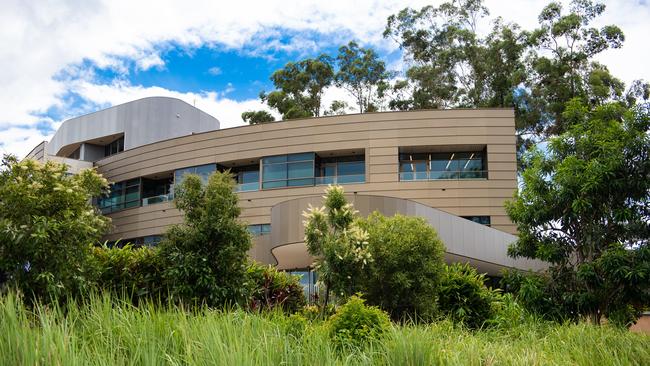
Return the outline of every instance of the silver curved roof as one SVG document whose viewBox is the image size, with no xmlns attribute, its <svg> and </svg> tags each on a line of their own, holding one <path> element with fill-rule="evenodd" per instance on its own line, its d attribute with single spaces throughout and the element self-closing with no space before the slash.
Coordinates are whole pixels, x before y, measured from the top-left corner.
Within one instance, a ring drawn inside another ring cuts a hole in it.
<svg viewBox="0 0 650 366">
<path fill-rule="evenodd" d="M 196 133 L 210 131 L 219 129 L 220 123 L 216 118 L 181 100 L 169 97 L 148 97 L 115 106 L 89 114 L 67 120 L 60 127 L 47 145 L 47 153 L 51 155 L 66 156 L 73 151 L 82 143 L 106 144 L 124 134 L 124 149 L 128 150 L 146 144 Z"/>
</svg>

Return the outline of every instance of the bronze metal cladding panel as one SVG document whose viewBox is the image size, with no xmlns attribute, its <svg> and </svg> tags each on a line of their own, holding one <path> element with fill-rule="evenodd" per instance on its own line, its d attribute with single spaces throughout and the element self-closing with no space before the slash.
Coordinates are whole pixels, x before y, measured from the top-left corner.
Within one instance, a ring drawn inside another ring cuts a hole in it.
<svg viewBox="0 0 650 366">
<path fill-rule="evenodd" d="M 250 159 L 255 161 L 264 156 L 304 152 L 318 152 L 355 149 L 365 150 L 366 166 L 366 183 L 345 185 L 346 192 L 408 199 L 457 215 L 490 215 L 494 228 L 509 233 L 515 233 L 515 227 L 507 218 L 502 204 L 511 197 L 516 187 L 516 167 L 514 113 L 509 109 L 476 109 L 472 110 L 441 110 L 402 112 L 387 112 L 313 118 L 239 127 L 196 134 L 149 144 L 108 157 L 97 162 L 98 170 L 110 180 L 115 182 L 196 165 Z M 403 182 L 399 181 L 399 148 L 404 147 L 431 146 L 464 146 L 487 147 L 488 179 Z M 163 233 L 168 224 L 182 222 L 182 216 L 169 202 L 144 207 L 134 208 L 111 214 L 115 227 L 107 239 L 128 238 Z M 243 220 L 252 224 L 271 223 L 271 207 L 283 201 L 306 196 L 321 196 L 325 186 L 312 186 L 239 193 Z"/>
</svg>

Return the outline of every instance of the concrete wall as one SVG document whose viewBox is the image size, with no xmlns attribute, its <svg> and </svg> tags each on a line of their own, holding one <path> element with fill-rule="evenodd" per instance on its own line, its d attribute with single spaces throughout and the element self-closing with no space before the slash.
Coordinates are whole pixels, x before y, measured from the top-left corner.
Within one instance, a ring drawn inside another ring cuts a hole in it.
<svg viewBox="0 0 650 366">
<path fill-rule="evenodd" d="M 89 142 L 104 144 L 111 141 L 96 141 L 108 136 L 112 140 L 116 135 L 125 134 L 125 150 L 168 139 L 219 129 L 219 124 L 218 120 L 204 112 L 178 99 L 165 97 L 151 97 L 130 102 L 65 121 L 47 145 L 47 153 L 51 155 L 66 156 L 73 151 L 83 142 Z"/>
<path fill-rule="evenodd" d="M 468 262 L 481 271 L 493 275 L 498 275 L 502 268 L 516 268 L 526 270 L 539 270 L 547 267 L 543 262 L 524 259 L 513 259 L 507 255 L 508 245 L 516 240 L 515 236 L 450 214 L 413 201 L 391 197 L 348 194 L 347 198 L 354 206 L 361 216 L 367 216 L 376 210 L 387 216 L 399 214 L 424 218 L 438 233 L 446 248 L 448 262 Z M 271 219 L 272 229 L 270 242 L 258 243 L 259 246 L 268 245 L 267 251 L 272 252 L 277 260 L 279 269 L 307 268 L 314 261 L 307 252 L 304 242 L 303 212 L 310 206 L 317 207 L 322 206 L 322 195 L 294 199 L 277 204 L 272 208 Z M 282 228 L 277 231 L 272 228 Z"/>
<path fill-rule="evenodd" d="M 305 119 L 226 129 L 181 137 L 131 149 L 95 162 L 99 170 L 111 181 L 116 182 L 196 165 L 234 161 L 257 161 L 260 157 L 303 152 L 317 152 L 355 149 L 365 151 L 366 167 L 366 183 L 345 185 L 346 191 L 365 195 L 382 196 L 406 199 L 459 216 L 490 216 L 493 228 L 506 233 L 515 233 L 515 227 L 509 220 L 503 207 L 505 200 L 510 199 L 516 187 L 516 167 L 514 113 L 508 109 L 481 109 L 477 110 L 446 110 L 372 113 Z M 487 148 L 489 179 L 399 182 L 398 148 L 407 146 L 444 146 L 461 149 L 468 146 L 483 146 Z M 111 240 L 161 234 L 171 224 L 182 222 L 182 216 L 170 202 L 129 209 L 110 214 L 116 229 L 105 238 Z M 271 208 L 281 202 L 302 197 L 322 195 L 325 186 L 309 186 L 239 193 L 243 220 L 250 224 L 271 223 Z"/>
</svg>

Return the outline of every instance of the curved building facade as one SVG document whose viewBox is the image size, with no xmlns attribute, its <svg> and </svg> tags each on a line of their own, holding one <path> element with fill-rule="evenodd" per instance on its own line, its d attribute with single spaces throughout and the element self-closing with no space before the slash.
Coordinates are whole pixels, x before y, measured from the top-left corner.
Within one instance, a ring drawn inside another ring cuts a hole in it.
<svg viewBox="0 0 650 366">
<path fill-rule="evenodd" d="M 543 263 L 509 258 L 506 253 L 508 244 L 515 240 L 515 226 L 509 221 L 503 206 L 516 188 L 516 165 L 514 112 L 510 109 L 438 110 L 403 112 L 385 112 L 323 117 L 221 129 L 217 120 L 181 101 L 169 98 L 146 98 L 66 121 L 50 142 L 38 145 L 28 157 L 44 160 L 57 159 L 78 165 L 93 166 L 114 184 L 111 196 L 100 199 L 96 204 L 113 220 L 114 228 L 105 240 L 129 240 L 145 243 L 155 242 L 169 225 L 182 222 L 182 215 L 173 205 L 173 188 L 187 172 L 207 177 L 212 171 L 229 169 L 236 176 L 242 211 L 241 219 L 247 222 L 256 239 L 249 255 L 262 262 L 275 264 L 286 270 L 307 268 L 311 262 L 302 239 L 302 211 L 310 204 L 320 204 L 324 189 L 329 184 L 342 184 L 358 210 L 364 215 L 376 210 L 388 215 L 398 213 L 423 217 L 436 228 L 445 243 L 448 261 L 467 261 L 490 274 L 497 274 L 500 268 L 541 269 Z"/>
</svg>

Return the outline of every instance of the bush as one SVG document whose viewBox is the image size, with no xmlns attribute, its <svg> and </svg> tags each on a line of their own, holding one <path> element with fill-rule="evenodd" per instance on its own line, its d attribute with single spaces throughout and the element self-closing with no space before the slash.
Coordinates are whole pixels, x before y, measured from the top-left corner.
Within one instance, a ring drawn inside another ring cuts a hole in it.
<svg viewBox="0 0 650 366">
<path fill-rule="evenodd" d="M 474 329 L 482 327 L 484 323 L 494 315 L 494 311 L 492 303 L 495 297 L 495 291 L 486 287 L 484 283 L 484 275 L 476 273 L 476 269 L 467 264 L 456 263 L 445 267 L 439 294 L 439 308 L 441 312 L 455 322 L 463 324 L 469 328 Z"/>
<path fill-rule="evenodd" d="M 247 252 L 251 245 L 251 238 L 245 224 L 239 221 L 240 209 L 238 205 L 238 196 L 233 192 L 234 182 L 230 173 L 216 172 L 210 176 L 207 185 L 202 184 L 200 177 L 196 175 L 187 175 L 175 191 L 175 206 L 184 213 L 184 224 L 172 226 L 166 233 L 166 237 L 159 246 L 163 267 L 163 278 L 173 297 L 186 303 L 201 302 L 213 307 L 245 301 L 247 295 L 245 285 L 248 256 Z"/>
<path fill-rule="evenodd" d="M 249 307 L 254 310 L 272 310 L 278 308 L 287 313 L 294 313 L 300 311 L 304 306 L 306 302 L 303 288 L 297 276 L 278 270 L 274 267 L 269 265 L 265 266 L 254 262 L 250 264 L 247 270 L 247 278 L 249 287 L 250 295 Z"/>
<path fill-rule="evenodd" d="M 136 304 L 139 299 L 159 297 L 167 293 L 162 288 L 162 273 L 156 248 L 143 247 L 135 248 L 128 244 L 122 247 L 115 247 L 109 248 L 105 246 L 92 248 L 89 262 L 94 273 L 95 281 L 100 289 L 119 295 L 126 295 Z"/>
<path fill-rule="evenodd" d="M 336 345 L 340 347 L 362 347 L 370 343 L 378 341 L 390 328 L 390 322 L 388 314 L 376 307 L 365 305 L 363 299 L 357 296 L 351 296 L 345 304 L 339 308 L 329 321 L 330 335 Z"/>
<path fill-rule="evenodd" d="M 110 220 L 102 216 L 91 204 L 91 198 L 105 192 L 108 188 L 108 182 L 92 169 L 84 170 L 74 175 L 67 175 L 67 166 L 51 161 L 43 164 L 29 159 L 19 162 L 14 157 L 8 156 L 3 159 L 0 169 L 0 280 L 18 288 L 27 295 L 46 300 L 57 298 L 86 291 L 92 283 L 86 270 L 89 246 L 100 238 L 108 227 Z"/>
<path fill-rule="evenodd" d="M 504 271 L 501 281 L 501 286 L 505 291 L 513 294 L 518 302 L 528 311 L 544 319 L 562 322 L 568 320 L 576 321 L 578 317 L 578 310 L 579 294 L 576 287 L 569 284 L 575 284 L 575 272 L 571 270 L 563 270 L 559 268 L 551 268 L 545 273 L 522 272 L 515 270 Z"/>
<path fill-rule="evenodd" d="M 359 224 L 369 233 L 369 249 L 373 259 L 363 279 L 362 291 L 369 304 L 376 305 L 388 312 L 393 319 L 413 318 L 430 319 L 436 314 L 435 301 L 444 265 L 444 245 L 433 228 L 421 218 L 398 215 L 389 218 L 375 212 Z"/>
</svg>

